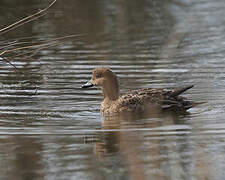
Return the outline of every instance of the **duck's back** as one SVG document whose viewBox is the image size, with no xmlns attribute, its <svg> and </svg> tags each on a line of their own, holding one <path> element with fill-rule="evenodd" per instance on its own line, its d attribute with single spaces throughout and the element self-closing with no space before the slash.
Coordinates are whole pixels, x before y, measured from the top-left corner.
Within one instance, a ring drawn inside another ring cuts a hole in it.
<svg viewBox="0 0 225 180">
<path fill-rule="evenodd" d="M 194 106 L 194 103 L 179 95 L 185 91 L 193 87 L 194 86 L 189 86 L 175 90 L 164 89 L 158 88 L 157 89 L 153 88 L 149 88 L 132 91 L 129 93 L 121 96 L 118 100 L 117 108 L 120 112 L 127 111 L 131 111 L 129 112 L 136 111 L 144 111 L 149 109 L 150 108 L 157 108 L 160 110 L 184 111 Z"/>
</svg>

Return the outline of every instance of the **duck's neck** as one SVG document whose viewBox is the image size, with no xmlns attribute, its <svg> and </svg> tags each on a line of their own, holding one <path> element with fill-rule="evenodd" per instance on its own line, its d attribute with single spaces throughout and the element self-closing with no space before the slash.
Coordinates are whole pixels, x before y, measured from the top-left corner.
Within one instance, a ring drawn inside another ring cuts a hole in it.
<svg viewBox="0 0 225 180">
<path fill-rule="evenodd" d="M 117 100 L 119 97 L 119 93 L 112 89 L 110 90 L 109 91 L 104 89 L 103 91 L 104 95 L 104 99 L 107 99 L 113 101 Z"/>
<path fill-rule="evenodd" d="M 113 101 L 117 100 L 119 97 L 119 87 L 117 79 L 113 79 L 112 81 L 109 81 L 109 83 L 104 84 L 103 89 L 104 99 L 107 99 Z"/>
</svg>

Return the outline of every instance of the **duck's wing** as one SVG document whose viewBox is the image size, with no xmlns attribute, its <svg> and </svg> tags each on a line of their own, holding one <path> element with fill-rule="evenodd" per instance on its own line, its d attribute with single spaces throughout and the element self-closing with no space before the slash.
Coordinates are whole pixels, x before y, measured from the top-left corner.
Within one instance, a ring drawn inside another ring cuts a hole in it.
<svg viewBox="0 0 225 180">
<path fill-rule="evenodd" d="M 178 95 L 180 95 L 184 92 L 193 87 L 194 87 L 194 85 L 190 85 L 182 88 L 179 88 L 175 90 L 168 91 L 166 92 L 164 97 L 161 101 L 161 108 L 164 109 L 171 109 L 182 110 L 186 110 L 193 107 L 197 105 L 198 104 L 192 101 L 188 100 L 185 98 L 181 96 Z"/>
<path fill-rule="evenodd" d="M 164 99 L 160 101 L 161 103 L 161 105 L 160 105 L 162 109 L 166 110 L 170 110 L 171 108 L 171 110 L 180 111 L 184 111 L 195 106 L 197 104 L 192 101 L 188 100 L 185 100 L 187 99 L 183 97 L 179 97 L 179 99 L 172 100 Z"/>
<path fill-rule="evenodd" d="M 155 106 L 155 105 L 159 107 L 163 110 L 167 110 L 184 111 L 196 105 L 197 104 L 185 98 L 186 97 L 178 96 L 189 89 L 193 87 L 193 85 L 192 85 L 181 88 L 175 89 L 175 90 L 159 88 L 149 88 L 131 91 L 130 93 L 121 96 L 119 100 L 120 103 L 119 103 L 121 107 L 125 107 L 133 109 L 139 109 L 139 107 L 145 107 L 143 106 L 149 107 L 149 105 Z"/>
</svg>

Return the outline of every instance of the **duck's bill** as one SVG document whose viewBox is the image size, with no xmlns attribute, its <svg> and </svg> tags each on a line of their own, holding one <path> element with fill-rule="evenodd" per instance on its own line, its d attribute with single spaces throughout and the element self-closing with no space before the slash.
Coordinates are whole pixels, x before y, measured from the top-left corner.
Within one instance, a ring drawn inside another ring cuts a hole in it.
<svg viewBox="0 0 225 180">
<path fill-rule="evenodd" d="M 88 88 L 94 86 L 91 82 L 92 81 L 88 81 L 86 84 L 82 85 L 82 88 Z"/>
</svg>

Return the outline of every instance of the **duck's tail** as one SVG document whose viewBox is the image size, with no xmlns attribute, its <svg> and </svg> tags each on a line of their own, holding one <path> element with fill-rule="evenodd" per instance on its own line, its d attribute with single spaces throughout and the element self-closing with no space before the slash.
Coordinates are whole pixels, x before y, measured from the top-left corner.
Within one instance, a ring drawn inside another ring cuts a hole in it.
<svg viewBox="0 0 225 180">
<path fill-rule="evenodd" d="M 207 102 L 201 101 L 199 102 L 192 102 L 192 106 L 190 107 L 194 107 L 205 103 Z"/>
<path fill-rule="evenodd" d="M 188 100 L 186 98 L 179 96 L 181 94 L 189 89 L 190 89 L 195 86 L 194 85 L 190 85 L 188 86 L 174 90 L 170 95 L 170 98 L 172 99 L 167 100 L 163 100 L 163 103 L 162 108 L 164 109 L 168 109 L 173 108 L 178 110 L 182 110 L 186 111 L 188 109 L 204 103 L 206 102 L 196 102 Z"/>
<path fill-rule="evenodd" d="M 194 87 L 194 85 L 189 85 L 191 86 L 188 86 L 181 88 L 178 89 L 173 91 L 170 96 L 173 97 L 175 97 L 181 94 L 189 89 L 192 89 L 190 88 Z"/>
</svg>

